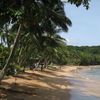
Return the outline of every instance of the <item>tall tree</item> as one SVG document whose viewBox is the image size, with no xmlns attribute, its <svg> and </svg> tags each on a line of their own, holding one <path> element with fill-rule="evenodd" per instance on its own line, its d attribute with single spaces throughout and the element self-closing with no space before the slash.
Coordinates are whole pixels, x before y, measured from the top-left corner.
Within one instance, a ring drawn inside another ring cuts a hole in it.
<svg viewBox="0 0 100 100">
<path fill-rule="evenodd" d="M 24 0 L 1 0 L 0 3 L 0 28 L 3 33 L 2 29 L 4 29 L 6 24 L 11 25 L 12 23 L 12 29 L 17 33 L 15 38 L 15 42 L 14 43 L 13 48 L 12 48 L 7 61 L 5 65 L 3 71 L 2 69 L 1 73 L 5 73 L 8 67 L 15 50 L 16 47 L 20 36 L 20 34 L 24 33 L 24 35 L 28 33 L 31 35 L 36 34 L 34 35 L 38 37 L 39 34 L 40 38 L 39 39 L 41 38 L 41 34 L 45 33 L 45 32 L 49 34 L 51 33 L 55 33 L 55 30 L 61 30 L 68 31 L 68 26 L 72 25 L 71 24 L 71 22 L 68 17 L 65 16 L 64 7 L 64 5 L 62 1 L 60 0 L 28 0 L 30 1 Z M 69 0 L 68 2 L 73 3 L 73 1 L 77 4 L 78 0 Z M 4 75 L 1 75 L 0 79 L 2 79 Z M 83 2 L 83 0 L 80 1 L 80 2 L 81 3 L 85 4 Z M 84 0 L 84 1 L 88 1 L 89 0 Z M 18 32 L 16 32 L 16 29 L 17 29 Z M 88 2 L 85 3 L 86 4 L 88 4 Z M 15 27 L 16 27 L 18 28 L 14 28 Z"/>
</svg>

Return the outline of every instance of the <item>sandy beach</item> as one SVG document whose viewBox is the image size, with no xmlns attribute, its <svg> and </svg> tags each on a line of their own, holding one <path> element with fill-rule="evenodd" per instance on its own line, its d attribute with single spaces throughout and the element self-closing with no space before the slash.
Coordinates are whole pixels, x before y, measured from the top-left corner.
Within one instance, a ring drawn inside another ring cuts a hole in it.
<svg viewBox="0 0 100 100">
<path fill-rule="evenodd" d="M 0 90 L 0 100 L 70 100 L 70 84 L 66 78 L 67 76 L 71 76 L 73 71 L 75 72 L 77 68 L 77 66 L 70 67 L 68 66 L 64 66 L 61 70 L 59 69 L 51 69 L 53 70 L 45 69 L 45 70 L 41 72 L 42 71 L 27 71 L 23 74 L 18 74 L 16 78 L 14 77 L 10 77 L 3 80 L 1 86 L 0 84 L 1 89 Z M 16 80 L 16 85 L 15 83 Z"/>
</svg>

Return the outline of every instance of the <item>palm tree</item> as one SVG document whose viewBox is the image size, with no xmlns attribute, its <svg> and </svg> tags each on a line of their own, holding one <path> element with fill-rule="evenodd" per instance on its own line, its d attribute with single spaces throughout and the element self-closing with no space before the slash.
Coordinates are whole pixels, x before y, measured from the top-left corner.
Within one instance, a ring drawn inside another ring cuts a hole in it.
<svg viewBox="0 0 100 100">
<path fill-rule="evenodd" d="M 7 23 L 11 23 L 13 25 L 12 28 L 14 31 L 15 32 L 16 32 L 16 28 L 13 27 L 18 27 L 17 30 L 18 31 L 16 35 L 14 43 L 13 48 L 12 48 L 6 63 L 2 71 L 0 72 L 3 73 L 5 73 L 8 67 L 12 57 L 14 54 L 15 49 L 16 47 L 21 33 L 24 33 L 24 36 L 26 33 L 30 33 L 30 35 L 35 35 L 37 38 L 39 35 L 39 39 L 41 39 L 42 34 L 46 32 L 50 34 L 51 32 L 54 33 L 55 33 L 55 30 L 61 30 L 68 31 L 68 24 L 70 27 L 71 23 L 71 22 L 67 16 L 66 18 L 64 11 L 64 7 L 63 2 L 62 2 L 59 0 L 45 0 L 35 1 L 29 0 L 31 1 L 23 0 L 18 1 L 16 0 L 11 2 L 9 0 L 5 1 L 0 1 L 0 19 L 3 19 L 1 24 L 0 25 L 1 28 L 4 28 L 4 25 Z M 5 76 L 3 75 L 5 74 L 1 75 L 0 80 Z"/>
<path fill-rule="evenodd" d="M 89 7 L 89 1 L 91 0 L 67 0 L 67 2 L 68 2 L 72 4 L 75 4 L 78 8 L 82 3 L 84 7 L 86 7 L 87 10 Z M 65 1 L 66 3 L 66 0 L 64 0 Z"/>
<path fill-rule="evenodd" d="M 55 59 L 58 55 L 57 54 L 57 48 L 63 46 L 61 45 L 66 45 L 66 43 L 64 42 L 66 42 L 64 38 L 63 38 L 57 34 L 54 34 L 50 35 L 45 33 L 41 38 L 41 41 L 40 39 L 36 39 L 38 40 L 38 44 L 39 44 L 37 48 L 39 48 L 39 50 L 41 58 L 39 58 L 43 61 L 41 62 L 45 64 L 44 65 L 46 68 L 48 66 L 48 62 L 51 61 L 52 61 L 53 56 Z"/>
</svg>

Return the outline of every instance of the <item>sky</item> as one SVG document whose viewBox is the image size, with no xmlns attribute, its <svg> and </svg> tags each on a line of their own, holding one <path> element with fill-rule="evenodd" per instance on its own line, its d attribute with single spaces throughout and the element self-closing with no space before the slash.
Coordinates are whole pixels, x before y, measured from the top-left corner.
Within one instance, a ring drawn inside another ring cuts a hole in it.
<svg viewBox="0 0 100 100">
<path fill-rule="evenodd" d="M 68 33 L 63 33 L 62 31 L 61 36 L 62 36 L 68 40 L 67 44 L 69 45 L 80 46 L 91 46 L 100 45 L 100 0 L 91 0 L 90 4 L 90 8 L 87 10 L 86 11 L 85 7 L 81 6 L 77 8 L 75 5 L 67 4 L 66 3 L 65 10 L 67 17 L 69 17 L 71 19 L 72 23 L 72 27 L 69 27 L 69 29 Z"/>
</svg>

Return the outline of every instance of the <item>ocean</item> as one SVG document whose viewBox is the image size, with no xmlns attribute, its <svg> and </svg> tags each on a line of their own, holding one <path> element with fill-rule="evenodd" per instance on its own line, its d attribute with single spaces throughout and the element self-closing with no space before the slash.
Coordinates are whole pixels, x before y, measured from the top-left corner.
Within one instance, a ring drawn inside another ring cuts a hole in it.
<svg viewBox="0 0 100 100">
<path fill-rule="evenodd" d="M 95 66 L 93 67 L 94 66 L 90 67 L 90 70 L 85 71 L 83 74 L 84 76 L 90 79 L 94 79 L 98 81 L 100 81 L 100 66 Z"/>
<path fill-rule="evenodd" d="M 74 75 L 68 78 L 68 79 L 72 85 L 71 86 L 70 95 L 71 93 L 71 100 L 90 100 L 88 99 L 93 100 L 100 100 L 100 66 L 90 66 L 86 68 L 82 68 L 84 69 L 78 71 L 74 73 Z"/>
</svg>

